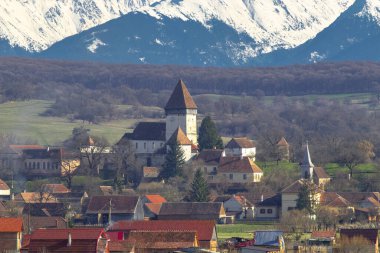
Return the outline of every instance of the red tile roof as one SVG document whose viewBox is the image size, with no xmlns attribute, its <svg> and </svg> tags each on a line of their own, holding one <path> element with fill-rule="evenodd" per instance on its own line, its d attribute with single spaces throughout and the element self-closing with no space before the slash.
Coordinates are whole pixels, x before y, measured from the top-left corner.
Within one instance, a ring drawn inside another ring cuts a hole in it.
<svg viewBox="0 0 380 253">
<path fill-rule="evenodd" d="M 10 148 L 14 151 L 19 153 L 23 151 L 21 150 L 30 149 L 45 149 L 45 147 L 40 145 L 9 145 Z"/>
<path fill-rule="evenodd" d="M 57 229 L 45 229 L 41 228 L 43 229 L 38 229 L 33 232 L 31 236 L 31 240 L 56 240 L 67 239 L 69 234 L 70 232 L 71 234 L 72 240 L 96 240 L 100 237 L 105 235 L 104 229 L 102 228 L 79 228 Z"/>
<path fill-rule="evenodd" d="M 211 220 L 154 220 L 150 221 L 120 221 L 115 223 L 110 227 L 109 231 L 134 231 L 138 230 L 155 231 L 174 231 L 172 230 L 181 231 L 190 231 L 195 230 L 197 231 L 199 240 L 204 241 L 208 241 L 212 240 L 213 234 L 215 231 L 215 221 Z"/>
<path fill-rule="evenodd" d="M 167 202 L 167 200 L 163 197 L 161 195 L 155 194 L 157 195 L 145 195 L 145 196 L 149 201 L 151 203 L 160 203 Z"/>
<path fill-rule="evenodd" d="M 0 178 L 0 190 L 10 190 L 9 186 L 2 180 Z"/>
<path fill-rule="evenodd" d="M 109 251 L 112 252 L 131 252 L 134 247 L 134 243 L 133 242 L 125 241 L 110 241 L 109 244 Z"/>
<path fill-rule="evenodd" d="M 141 249 L 174 249 L 195 247 L 198 246 L 197 235 L 197 231 L 185 231 L 131 231 L 128 236 L 127 241 L 135 244 L 136 248 Z"/>
<path fill-rule="evenodd" d="M 332 230 L 327 230 L 329 231 L 313 231 L 311 235 L 311 238 L 330 238 L 335 237 L 336 232 Z"/>
<path fill-rule="evenodd" d="M 225 173 L 263 173 L 263 171 L 248 157 L 233 157 L 228 156 L 226 157 L 221 157 L 218 169 L 218 172 Z"/>
<path fill-rule="evenodd" d="M 190 109 L 197 109 L 197 107 L 188 90 L 186 86 L 182 80 L 179 80 L 179 81 L 173 91 L 165 107 L 165 110 Z"/>
<path fill-rule="evenodd" d="M 0 218 L 0 233 L 5 232 L 21 232 L 23 227 L 23 221 L 21 217 L 19 218 Z"/>
</svg>

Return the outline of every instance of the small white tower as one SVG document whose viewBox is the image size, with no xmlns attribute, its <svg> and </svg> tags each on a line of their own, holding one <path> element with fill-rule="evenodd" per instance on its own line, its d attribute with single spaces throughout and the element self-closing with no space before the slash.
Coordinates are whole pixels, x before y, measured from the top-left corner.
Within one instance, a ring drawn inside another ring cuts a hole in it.
<svg viewBox="0 0 380 253">
<path fill-rule="evenodd" d="M 308 142 L 306 142 L 306 147 L 303 160 L 300 167 L 301 167 L 301 178 L 307 179 L 311 179 L 310 180 L 313 178 L 314 166 L 314 165 L 311 160 L 308 144 Z"/>
<path fill-rule="evenodd" d="M 182 80 L 179 80 L 165 107 L 166 119 L 166 141 L 168 141 L 175 131 L 180 127 L 193 144 L 197 144 L 197 107 L 188 90 L 186 86 Z"/>
</svg>

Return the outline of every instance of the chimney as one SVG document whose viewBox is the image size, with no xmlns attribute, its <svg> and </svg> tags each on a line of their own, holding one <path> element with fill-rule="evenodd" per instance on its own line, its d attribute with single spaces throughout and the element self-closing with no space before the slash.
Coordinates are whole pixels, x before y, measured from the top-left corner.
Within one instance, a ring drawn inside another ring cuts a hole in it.
<svg viewBox="0 0 380 253">
<path fill-rule="evenodd" d="M 261 202 L 263 202 L 264 198 L 263 193 L 261 196 Z"/>
<path fill-rule="evenodd" d="M 68 240 L 67 247 L 71 247 L 72 243 L 72 239 L 71 232 L 69 232 L 68 235 Z"/>
<path fill-rule="evenodd" d="M 50 148 L 48 145 L 47 150 L 48 153 L 50 149 Z"/>
</svg>

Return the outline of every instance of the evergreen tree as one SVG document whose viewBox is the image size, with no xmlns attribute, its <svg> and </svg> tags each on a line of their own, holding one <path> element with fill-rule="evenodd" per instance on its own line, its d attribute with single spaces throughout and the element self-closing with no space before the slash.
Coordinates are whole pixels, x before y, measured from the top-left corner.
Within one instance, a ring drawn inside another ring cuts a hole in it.
<svg viewBox="0 0 380 253">
<path fill-rule="evenodd" d="M 190 191 L 189 196 L 189 200 L 195 202 L 208 202 L 209 200 L 209 191 L 208 184 L 203 175 L 202 171 L 198 168 L 194 176 L 193 182 L 192 182 Z"/>
<path fill-rule="evenodd" d="M 313 200 L 314 200 L 314 192 L 312 191 L 312 187 L 313 187 L 312 183 L 305 182 L 305 184 L 301 187 L 299 192 L 298 194 L 298 198 L 296 204 L 296 208 L 299 210 L 304 210 L 308 212 L 310 214 L 314 214 L 314 210 L 315 204 Z"/>
<path fill-rule="evenodd" d="M 202 121 L 199 131 L 198 142 L 200 150 L 206 149 L 210 149 L 215 147 L 218 148 L 223 148 L 223 143 L 221 138 L 218 134 L 216 127 L 210 116 L 206 116 Z"/>
<path fill-rule="evenodd" d="M 184 152 L 180 146 L 177 142 L 175 142 L 169 144 L 169 149 L 166 155 L 164 164 L 163 165 L 163 169 L 160 176 L 164 179 L 167 179 L 171 177 L 177 176 L 181 176 L 182 172 L 185 162 Z"/>
</svg>

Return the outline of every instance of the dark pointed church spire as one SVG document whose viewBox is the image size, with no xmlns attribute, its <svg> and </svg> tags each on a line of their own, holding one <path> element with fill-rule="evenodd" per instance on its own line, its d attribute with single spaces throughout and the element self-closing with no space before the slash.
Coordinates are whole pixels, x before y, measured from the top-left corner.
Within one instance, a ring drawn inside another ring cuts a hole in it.
<svg viewBox="0 0 380 253">
<path fill-rule="evenodd" d="M 197 107 L 187 88 L 185 84 L 182 80 L 179 80 L 165 107 L 165 110 L 171 110 L 192 109 L 197 109 Z"/>
</svg>

